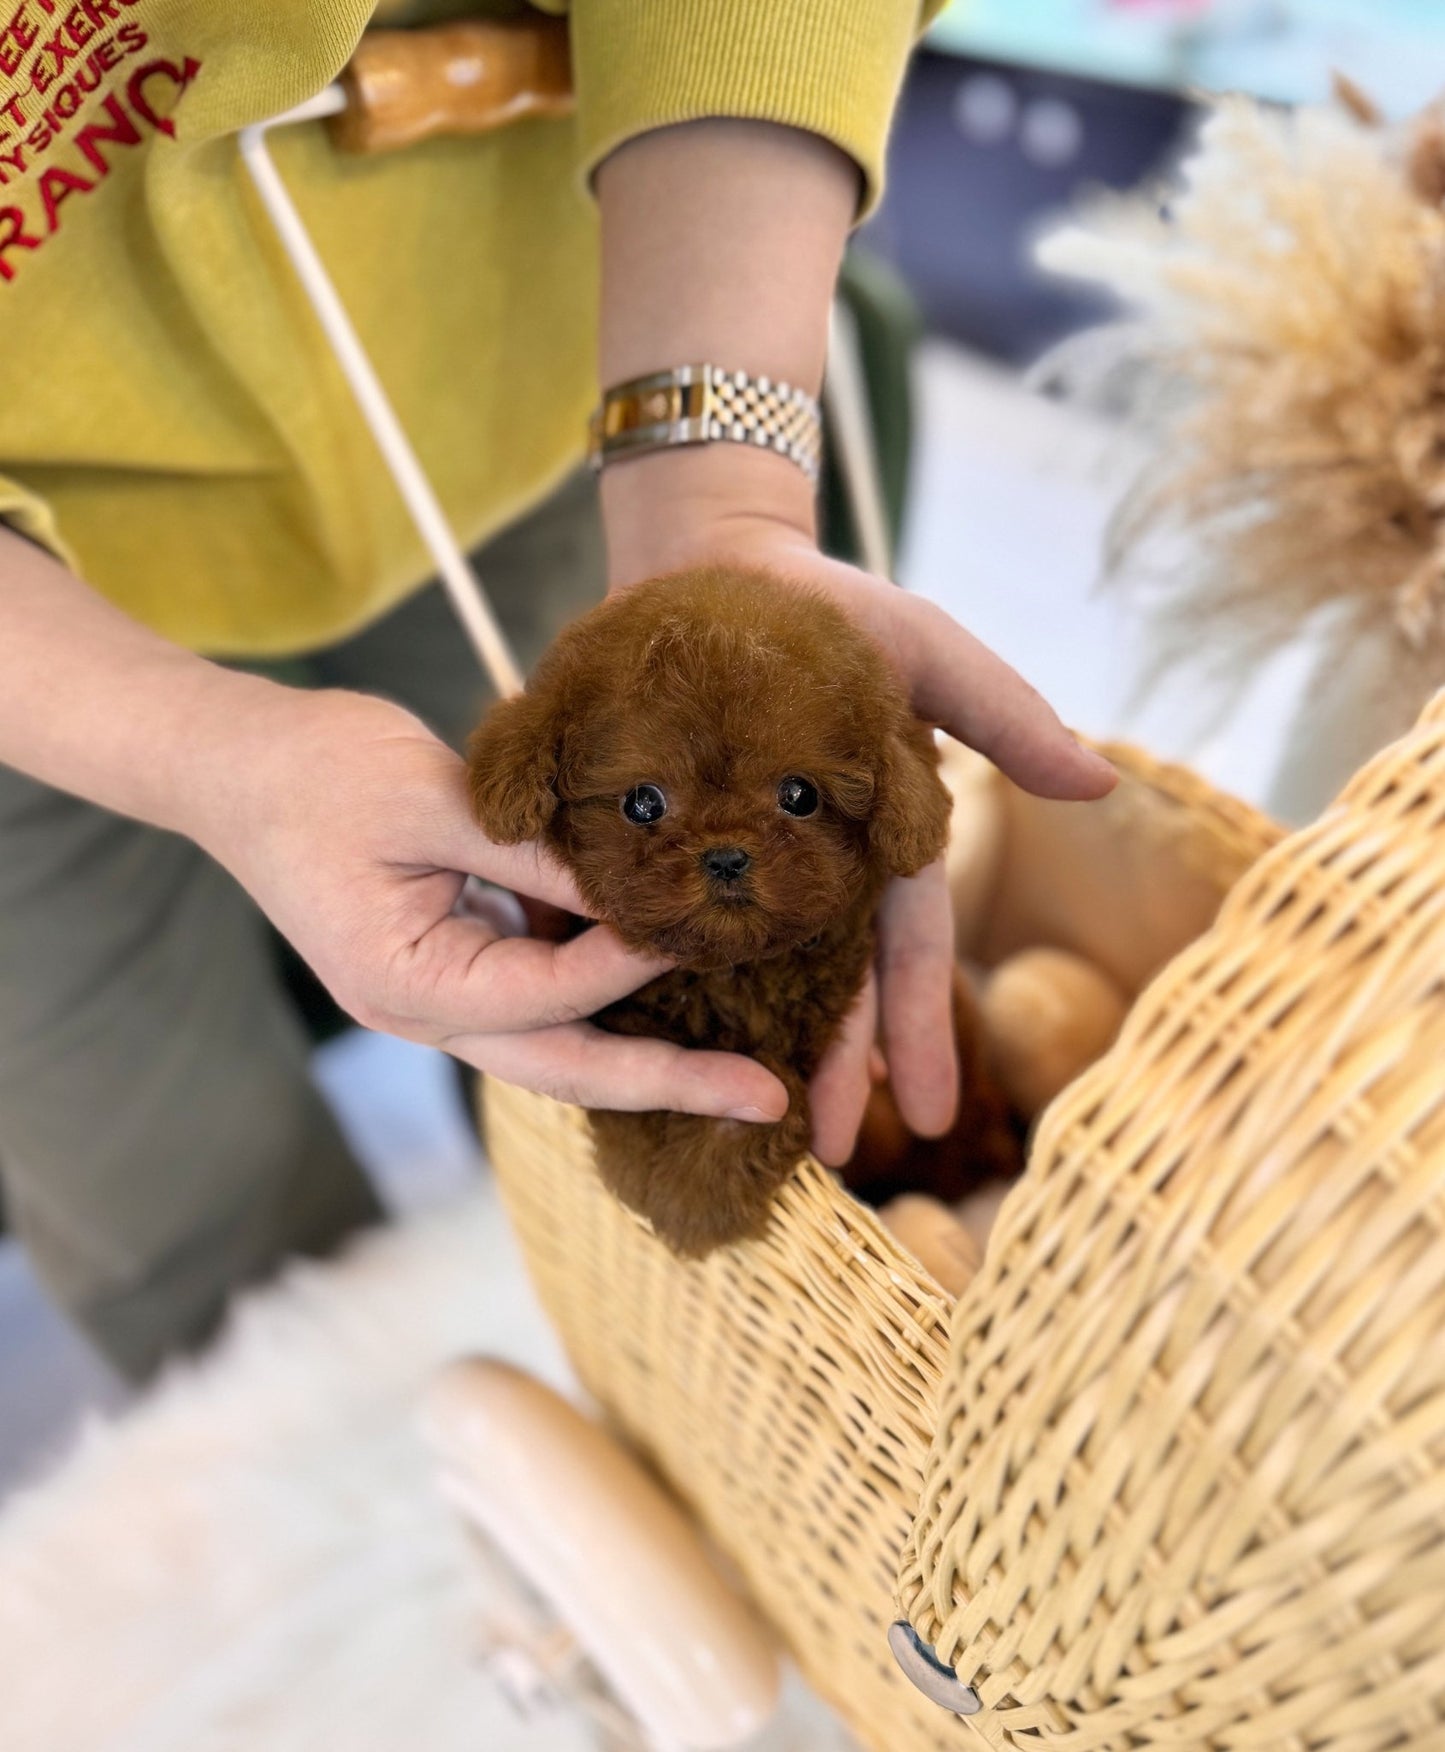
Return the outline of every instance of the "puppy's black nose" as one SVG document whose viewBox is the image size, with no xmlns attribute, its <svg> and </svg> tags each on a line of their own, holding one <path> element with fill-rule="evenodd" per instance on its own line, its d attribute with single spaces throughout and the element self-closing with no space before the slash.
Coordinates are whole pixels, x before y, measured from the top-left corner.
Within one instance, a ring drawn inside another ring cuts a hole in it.
<svg viewBox="0 0 1445 1752">
<path fill-rule="evenodd" d="M 740 848 L 732 847 L 711 848 L 701 854 L 701 861 L 708 875 L 721 882 L 730 883 L 739 880 L 751 864 L 750 855 Z"/>
</svg>

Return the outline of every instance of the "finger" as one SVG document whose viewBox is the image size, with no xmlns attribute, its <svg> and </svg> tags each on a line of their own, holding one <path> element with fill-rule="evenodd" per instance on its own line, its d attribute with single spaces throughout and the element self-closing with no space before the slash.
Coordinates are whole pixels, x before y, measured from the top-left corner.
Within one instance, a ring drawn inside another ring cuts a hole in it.
<svg viewBox="0 0 1445 1752">
<path fill-rule="evenodd" d="M 485 880 L 582 917 L 595 917 L 595 909 L 585 902 L 572 877 L 553 854 L 537 841 L 515 845 L 497 845 L 476 829 L 472 829 L 471 845 L 463 844 L 457 847 L 462 859 L 452 866 L 482 876 Z"/>
<path fill-rule="evenodd" d="M 475 877 L 467 877 L 452 911 L 459 916 L 479 921 L 495 937 L 512 937 L 533 934 L 529 929 L 529 915 L 521 897 L 510 890 L 483 883 Z M 537 907 L 543 903 L 529 903 Z"/>
<path fill-rule="evenodd" d="M 544 940 L 556 942 L 566 941 L 578 933 L 579 917 L 547 902 L 523 896 L 520 900 L 527 927 L 527 934 Z"/>
<path fill-rule="evenodd" d="M 919 713 L 986 756 L 1020 787 L 1041 796 L 1066 800 L 1087 800 L 1105 795 L 1117 782 L 1117 772 L 1105 758 L 1081 745 L 1046 702 L 1017 672 L 935 605 L 920 598 L 901 596 L 899 602 L 908 604 L 902 653 Z"/>
<path fill-rule="evenodd" d="M 665 957 L 633 953 L 607 926 L 594 926 L 566 942 L 552 943 L 526 937 L 501 938 L 476 920 L 451 914 L 435 922 L 399 958 L 387 991 L 387 1004 L 400 1015 L 445 1032 L 506 1033 L 547 1027 L 583 1018 L 638 989 L 672 966 Z"/>
<path fill-rule="evenodd" d="M 418 862 L 425 860 L 440 868 L 470 874 L 585 917 L 596 911 L 584 902 L 574 881 L 554 854 L 537 840 L 505 846 L 488 839 L 472 817 L 467 795 L 464 764 L 459 759 L 449 764 L 436 792 L 411 800 L 411 826 Z"/>
<path fill-rule="evenodd" d="M 566 941 L 578 933 L 579 918 L 551 904 L 468 877 L 465 882 L 461 896 L 454 910 L 463 916 L 479 919 L 497 936 L 529 936 L 552 942 Z"/>
<path fill-rule="evenodd" d="M 789 1099 L 782 1083 L 755 1061 L 738 1055 L 686 1049 L 657 1039 L 611 1035 L 586 1023 L 572 1023 L 518 1034 L 456 1035 L 444 1042 L 447 1050 L 486 1073 L 578 1106 L 629 1111 L 669 1110 L 751 1122 L 776 1122 L 786 1113 Z"/>
<path fill-rule="evenodd" d="M 880 905 L 878 966 L 884 1039 L 892 1089 L 903 1119 L 912 1131 L 925 1138 L 944 1134 L 954 1122 L 958 1097 L 958 1071 L 952 1014 L 954 925 L 944 866 L 939 860 L 913 878 L 891 881 Z"/>
<path fill-rule="evenodd" d="M 841 1167 L 852 1156 L 870 1092 L 870 1059 L 875 1050 L 878 1012 L 876 980 L 870 967 L 863 986 L 846 1015 L 839 1032 L 825 1054 L 810 1084 L 814 1153 L 827 1167 Z"/>
</svg>

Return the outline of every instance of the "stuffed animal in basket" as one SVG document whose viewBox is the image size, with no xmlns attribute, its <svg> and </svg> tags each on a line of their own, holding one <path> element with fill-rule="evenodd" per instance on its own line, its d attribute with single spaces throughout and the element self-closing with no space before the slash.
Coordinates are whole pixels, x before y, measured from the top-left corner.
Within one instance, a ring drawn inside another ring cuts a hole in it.
<svg viewBox="0 0 1445 1752">
<path fill-rule="evenodd" d="M 590 1114 L 603 1181 L 679 1254 L 697 1256 L 762 1229 L 774 1194 L 809 1145 L 808 1082 L 862 983 L 874 947 L 873 912 L 890 877 L 917 873 L 943 851 L 950 807 L 931 730 L 918 719 L 878 647 L 823 596 L 744 571 L 718 568 L 651 581 L 614 596 L 567 628 L 544 656 L 524 694 L 493 706 L 469 746 L 471 795 L 478 823 L 501 844 L 541 837 L 571 872 L 588 905 L 630 945 L 668 954 L 677 967 L 597 1016 L 602 1028 L 754 1056 L 785 1083 L 791 1106 L 778 1124 L 750 1124 L 668 1112 Z"/>
<path fill-rule="evenodd" d="M 990 1179 L 1014 1179 L 1024 1170 L 1024 1122 L 1013 1112 L 993 1060 L 994 1045 L 984 1027 L 979 1001 L 963 968 L 954 968 L 953 1024 L 959 1075 L 960 1098 L 953 1128 L 942 1137 L 924 1138 L 912 1132 L 904 1121 L 886 1076 L 874 1082 L 852 1158 L 838 1171 L 845 1186 L 861 1201 L 882 1207 L 899 1195 L 926 1194 L 949 1205 Z"/>
</svg>

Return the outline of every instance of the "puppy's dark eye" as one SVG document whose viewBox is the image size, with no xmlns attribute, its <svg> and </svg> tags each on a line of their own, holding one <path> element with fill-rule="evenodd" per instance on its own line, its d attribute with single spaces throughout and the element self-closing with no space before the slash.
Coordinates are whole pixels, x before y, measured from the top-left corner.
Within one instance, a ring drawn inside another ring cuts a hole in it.
<svg viewBox="0 0 1445 1752">
<path fill-rule="evenodd" d="M 667 800 L 661 789 L 654 784 L 642 784 L 632 788 L 622 800 L 621 809 L 626 819 L 635 825 L 644 826 L 655 824 L 667 813 Z"/>
<path fill-rule="evenodd" d="M 816 787 L 808 780 L 799 776 L 788 776 L 779 785 L 777 794 L 779 807 L 786 813 L 795 817 L 810 817 L 818 809 L 819 797 Z"/>
</svg>

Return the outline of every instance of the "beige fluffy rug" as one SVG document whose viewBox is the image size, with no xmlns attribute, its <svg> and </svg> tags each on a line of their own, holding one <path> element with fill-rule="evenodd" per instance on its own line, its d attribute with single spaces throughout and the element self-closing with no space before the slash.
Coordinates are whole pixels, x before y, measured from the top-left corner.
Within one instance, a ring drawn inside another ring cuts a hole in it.
<svg viewBox="0 0 1445 1752">
<path fill-rule="evenodd" d="M 173 1373 L 133 1411 L 87 1428 L 71 1457 L 44 1482 L 13 1500 L 0 1520 L 0 1747 L 5 1752 L 482 1752 L 577 1752 L 595 1743 L 583 1719 L 567 1710 L 520 1723 L 478 1661 L 478 1626 L 489 1605 L 489 1586 L 462 1533 L 436 1494 L 412 1413 L 421 1388 L 440 1362 L 472 1350 L 505 1355 L 562 1384 L 566 1369 L 531 1296 L 489 1184 L 458 1206 L 418 1217 L 362 1243 L 336 1265 L 302 1267 L 243 1305 L 222 1345 L 202 1363 Z M 844 1743 L 807 1701 L 795 1696 L 766 1746 L 838 1750 Z"/>
</svg>

